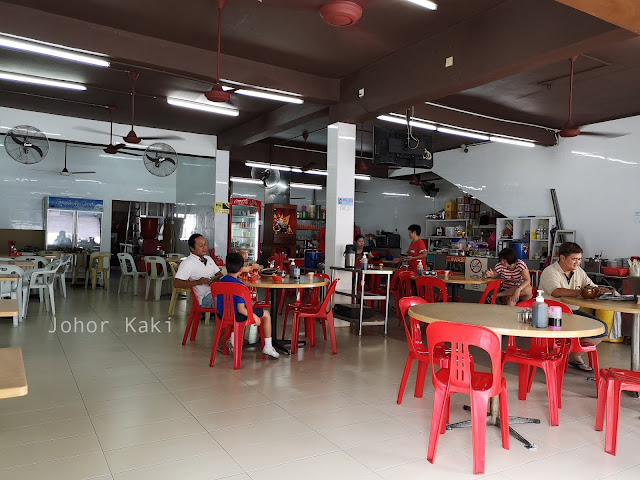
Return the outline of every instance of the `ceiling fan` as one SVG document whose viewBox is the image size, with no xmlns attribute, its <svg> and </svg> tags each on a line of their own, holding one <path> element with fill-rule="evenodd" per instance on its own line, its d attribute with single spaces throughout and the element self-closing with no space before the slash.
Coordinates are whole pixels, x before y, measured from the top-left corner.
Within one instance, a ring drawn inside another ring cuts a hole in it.
<svg viewBox="0 0 640 480">
<path fill-rule="evenodd" d="M 63 170 L 59 172 L 55 171 L 51 171 L 39 170 L 47 173 L 59 174 L 63 176 L 68 176 L 82 174 L 95 174 L 95 171 L 69 171 L 67 167 L 67 149 L 68 145 L 65 141 L 64 154 L 64 165 Z"/>
<path fill-rule="evenodd" d="M 127 73 L 131 81 L 131 131 L 122 139 L 127 143 L 137 144 L 144 140 L 176 139 L 182 139 L 181 137 L 173 135 L 148 136 L 142 137 L 138 137 L 134 130 L 135 101 L 135 97 L 136 93 L 135 88 L 136 82 L 139 77 L 139 73 L 131 71 Z"/>
<path fill-rule="evenodd" d="M 318 162 L 313 161 L 307 162 L 307 141 L 309 136 L 309 132 L 306 130 L 304 130 L 302 135 L 304 140 L 304 159 L 305 163 L 301 168 L 302 171 L 305 172 L 313 168 L 317 163 Z"/>
<path fill-rule="evenodd" d="M 230 92 L 224 90 L 221 84 L 220 77 L 221 47 L 221 34 L 222 12 L 228 0 L 216 0 L 218 12 L 217 35 L 217 53 L 216 57 L 217 65 L 216 81 L 212 87 L 212 89 L 204 93 L 205 97 L 212 102 L 219 103 L 227 103 L 230 99 Z"/>
<path fill-rule="evenodd" d="M 558 133 L 560 137 L 567 138 L 576 137 L 580 135 L 587 136 L 595 136 L 609 138 L 623 136 L 624 134 L 605 132 L 601 132 L 581 131 L 578 126 L 573 122 L 572 117 L 573 90 L 574 70 L 574 65 L 579 56 L 574 56 L 569 58 L 570 64 L 570 79 L 569 112 L 568 119 L 562 128 Z"/>
</svg>

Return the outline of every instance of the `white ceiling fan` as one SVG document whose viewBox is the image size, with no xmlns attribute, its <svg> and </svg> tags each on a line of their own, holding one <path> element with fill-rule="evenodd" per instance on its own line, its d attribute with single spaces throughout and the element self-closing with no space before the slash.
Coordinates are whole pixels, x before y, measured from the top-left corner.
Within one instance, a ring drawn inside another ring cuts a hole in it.
<svg viewBox="0 0 640 480">
<path fill-rule="evenodd" d="M 64 167 L 63 170 L 59 172 L 55 171 L 51 171 L 39 170 L 44 172 L 51 173 L 59 174 L 63 176 L 68 176 L 82 174 L 94 174 L 97 172 L 93 171 L 69 171 L 67 168 L 67 145 L 68 145 L 65 141 Z"/>
</svg>

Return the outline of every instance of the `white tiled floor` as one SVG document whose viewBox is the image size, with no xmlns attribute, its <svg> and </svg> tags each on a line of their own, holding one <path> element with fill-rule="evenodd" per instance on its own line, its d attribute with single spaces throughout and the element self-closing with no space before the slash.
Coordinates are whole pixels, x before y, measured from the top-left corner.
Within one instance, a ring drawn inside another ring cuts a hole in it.
<svg viewBox="0 0 640 480">
<path fill-rule="evenodd" d="M 186 318 L 184 301 L 179 302 L 177 313 L 167 324 L 168 296 L 157 302 L 126 294 L 70 288 L 67 300 L 57 297 L 57 328 L 83 324 L 85 332 L 50 333 L 51 320 L 37 300 L 32 299 L 27 320 L 18 328 L 12 328 L 10 319 L 0 319 L 0 346 L 22 346 L 29 385 L 29 396 L 0 401 L 0 479 L 103 479 L 132 480 L 181 478 L 247 480 L 303 479 L 374 479 L 473 478 L 470 430 L 452 430 L 440 438 L 435 464 L 426 462 L 432 395 L 428 384 L 422 399 L 413 398 L 414 377 L 412 373 L 402 406 L 396 404 L 397 389 L 406 357 L 405 342 L 373 333 L 359 338 L 346 328 L 338 329 L 338 355 L 332 355 L 320 334 L 317 348 L 302 348 L 296 356 L 265 360 L 255 351 L 244 351 L 242 369 L 233 371 L 231 359 L 218 354 L 214 369 L 208 367 L 213 327 L 200 326 L 196 342 L 183 347 L 181 341 Z M 509 452 L 501 448 L 498 429 L 488 428 L 485 477 L 492 480 L 562 478 L 629 480 L 640 477 L 640 400 L 624 397 L 616 458 L 603 451 L 604 432 L 594 432 L 595 385 L 574 369 L 567 374 L 559 427 L 549 427 L 545 386 L 540 375 L 527 401 L 518 401 L 514 366 L 508 372 L 510 414 L 541 417 L 542 424 L 516 425 L 516 429 L 538 445 L 537 450 L 526 450 L 512 438 Z M 599 348 L 601 365 L 628 368 L 629 346 L 604 344 Z M 453 401 L 452 422 L 469 418 L 460 407 L 463 397 Z M 109 321 L 102 332 L 88 333 L 89 322 Z M 153 318 L 161 332 L 143 333 Z M 126 319 L 134 318 L 135 331 L 127 328 Z"/>
</svg>

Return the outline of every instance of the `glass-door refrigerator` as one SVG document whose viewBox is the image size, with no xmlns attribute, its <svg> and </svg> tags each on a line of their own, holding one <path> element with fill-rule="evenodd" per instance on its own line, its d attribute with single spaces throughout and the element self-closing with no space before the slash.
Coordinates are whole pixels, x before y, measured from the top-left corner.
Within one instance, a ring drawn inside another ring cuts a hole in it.
<svg viewBox="0 0 640 480">
<path fill-rule="evenodd" d="M 57 197 L 44 197 L 45 240 L 47 249 L 78 248 L 99 251 L 101 246 L 102 228 L 103 200 L 97 200 Z"/>
<path fill-rule="evenodd" d="M 231 198 L 230 203 L 229 242 L 228 240 L 229 252 L 237 252 L 241 254 L 247 262 L 258 262 L 259 258 L 260 244 L 260 231 L 262 202 L 247 198 Z"/>
</svg>

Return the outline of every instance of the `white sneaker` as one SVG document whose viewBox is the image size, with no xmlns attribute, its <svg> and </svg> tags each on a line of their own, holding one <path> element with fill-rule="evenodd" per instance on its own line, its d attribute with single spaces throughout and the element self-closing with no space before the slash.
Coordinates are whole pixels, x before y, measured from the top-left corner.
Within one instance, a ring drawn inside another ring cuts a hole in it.
<svg viewBox="0 0 640 480">
<path fill-rule="evenodd" d="M 279 358 L 280 354 L 277 352 L 273 346 L 265 346 L 262 351 L 262 353 L 270 356 L 274 358 Z"/>
<path fill-rule="evenodd" d="M 229 354 L 232 355 L 233 355 L 234 347 L 234 345 L 230 338 L 229 340 L 228 338 L 226 344 L 229 350 Z"/>
</svg>

